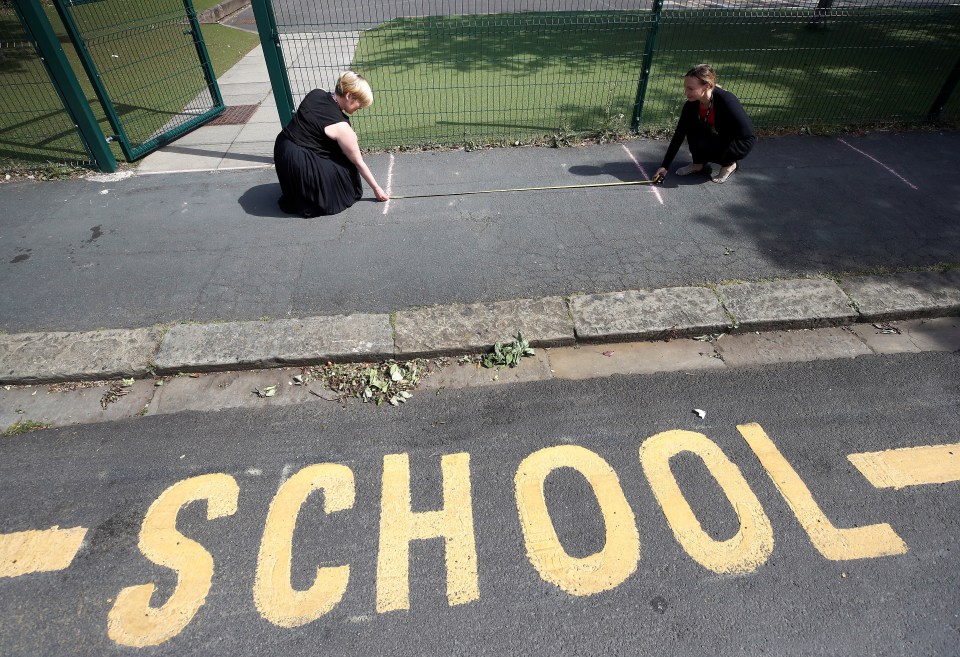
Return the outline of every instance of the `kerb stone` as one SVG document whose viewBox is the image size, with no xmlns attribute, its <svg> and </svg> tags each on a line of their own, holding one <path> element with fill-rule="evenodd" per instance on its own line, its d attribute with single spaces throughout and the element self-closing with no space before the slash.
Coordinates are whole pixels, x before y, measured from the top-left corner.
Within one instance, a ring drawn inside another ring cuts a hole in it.
<svg viewBox="0 0 960 657">
<path fill-rule="evenodd" d="M 692 336 L 724 331 L 729 328 L 729 320 L 713 291 L 703 287 L 674 287 L 651 290 L 636 290 L 574 297 L 570 303 L 578 338 L 585 341 L 606 341 L 653 340 L 675 337 Z"/>
<path fill-rule="evenodd" d="M 154 362 L 159 373 L 173 373 L 179 371 L 209 371 L 313 364 L 326 361 L 349 361 L 390 358 L 394 355 L 392 333 L 388 315 L 357 314 L 352 315 L 250 322 L 233 322 L 199 325 L 177 325 L 168 330 Z"/>
<path fill-rule="evenodd" d="M 108 379 L 143 376 L 147 374 L 161 337 L 161 330 L 157 328 L 113 329 L 89 332 L 53 332 L 0 335 L 0 383 L 32 383 Z"/>
<path fill-rule="evenodd" d="M 928 317 L 940 317 L 960 314 L 960 270 L 950 270 L 945 272 L 914 272 L 877 276 L 856 276 L 843 279 L 840 285 L 856 306 L 865 322 Z"/>
<path fill-rule="evenodd" d="M 498 342 L 510 341 L 520 331 L 532 345 L 542 347 L 572 345 L 575 340 L 574 331 L 565 300 L 559 296 L 533 300 L 515 300 L 464 305 L 450 305 L 396 312 L 394 325 L 397 353 L 406 356 L 429 356 L 483 351 Z"/>
<path fill-rule="evenodd" d="M 856 314 L 849 299 L 835 282 L 822 279 L 796 279 L 783 281 L 720 285 L 718 291 L 723 303 L 736 320 L 738 329 L 742 331 L 792 329 L 826 327 L 846 325 L 855 321 Z"/>
</svg>

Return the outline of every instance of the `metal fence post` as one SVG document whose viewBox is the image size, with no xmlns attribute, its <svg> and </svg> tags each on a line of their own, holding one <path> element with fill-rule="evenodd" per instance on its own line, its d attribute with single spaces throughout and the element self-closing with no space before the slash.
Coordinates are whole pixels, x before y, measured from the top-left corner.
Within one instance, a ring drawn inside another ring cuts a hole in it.
<svg viewBox="0 0 960 657">
<path fill-rule="evenodd" d="M 198 21 L 196 12 L 194 8 L 191 0 L 183 0 L 183 4 L 190 24 L 190 31 L 201 65 L 210 95 L 214 105 L 218 107 L 223 107 L 223 101 L 209 55 L 202 37 L 200 25 Z"/>
<path fill-rule="evenodd" d="M 93 59 L 82 38 L 78 27 L 72 17 L 63 5 L 64 0 L 55 0 L 54 5 L 77 53 L 80 58 L 81 64 L 95 93 L 114 132 L 113 138 L 118 138 L 128 158 L 130 153 L 126 153 L 126 146 L 129 142 L 111 99 L 93 61 Z"/>
<path fill-rule="evenodd" d="M 937 121 L 944 108 L 960 82 L 960 57 L 958 57 L 953 69 L 944 84 L 941 90 L 928 113 L 928 120 L 933 121 Z"/>
<path fill-rule="evenodd" d="M 37 0 L 13 0 L 13 4 L 25 29 L 34 41 L 53 84 L 76 127 L 84 144 L 99 170 L 110 174 L 117 170 L 117 162 L 81 88 L 46 14 Z"/>
<path fill-rule="evenodd" d="M 642 62 L 642 76 L 639 83 L 634 108 L 634 112 L 631 127 L 634 132 L 639 130 L 652 62 L 661 19 L 663 0 L 654 0 L 652 11 L 652 25 L 647 40 Z"/>
<path fill-rule="evenodd" d="M 276 103 L 281 125 L 286 126 L 292 118 L 294 113 L 292 95 L 286 70 L 279 33 L 270 0 L 252 0 L 252 5 L 257 25 L 264 56 Z"/>
</svg>

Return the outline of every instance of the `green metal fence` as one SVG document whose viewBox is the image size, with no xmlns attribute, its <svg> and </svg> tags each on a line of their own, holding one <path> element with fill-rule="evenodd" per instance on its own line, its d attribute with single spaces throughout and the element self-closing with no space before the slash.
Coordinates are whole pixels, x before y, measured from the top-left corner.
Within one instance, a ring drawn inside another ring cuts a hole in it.
<svg viewBox="0 0 960 657">
<path fill-rule="evenodd" d="M 191 0 L 0 0 L 0 103 L 0 163 L 5 169 L 48 163 L 92 165 L 103 170 L 116 169 L 115 154 L 108 142 L 116 143 L 128 161 L 133 161 L 221 114 L 224 108 Z"/>
<path fill-rule="evenodd" d="M 23 28 L 12 5 L 0 4 L 0 78 L 3 84 L 0 103 L 0 167 L 7 168 L 55 162 L 83 166 L 93 165 L 93 160 L 38 53 L 34 41 Z"/>
<path fill-rule="evenodd" d="M 795 0 L 693 0 L 638 2 L 610 0 L 423 0 L 399 3 L 392 0 L 359 0 L 349 3 L 320 3 L 304 0 L 254 0 L 261 35 L 274 84 L 282 121 L 312 87 L 330 88 L 340 71 L 353 69 L 368 77 L 374 89 L 375 105 L 354 116 L 365 146 L 375 147 L 525 140 L 577 133 L 612 134 L 628 129 L 672 127 L 683 103 L 681 75 L 695 63 L 710 62 L 719 70 L 721 85 L 739 95 L 758 127 L 913 122 L 933 117 L 958 120 L 957 81 L 960 59 L 960 7 L 945 0 Z"/>
<path fill-rule="evenodd" d="M 195 12 L 189 0 L 55 0 L 55 6 L 73 41 L 85 71 L 128 159 L 133 161 L 223 112 L 224 107 L 201 35 Z"/>
</svg>

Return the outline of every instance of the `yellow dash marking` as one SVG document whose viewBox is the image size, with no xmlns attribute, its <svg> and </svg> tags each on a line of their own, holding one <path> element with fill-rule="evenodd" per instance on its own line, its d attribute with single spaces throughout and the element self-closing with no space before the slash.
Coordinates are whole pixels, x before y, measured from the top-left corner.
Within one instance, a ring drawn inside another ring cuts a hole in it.
<svg viewBox="0 0 960 657">
<path fill-rule="evenodd" d="M 848 459 L 865 477 L 875 487 L 901 489 L 908 486 L 928 484 L 939 484 L 960 481 L 960 443 L 943 445 L 924 446 L 854 454 L 848 455 Z"/>
<path fill-rule="evenodd" d="M 59 571 L 67 568 L 72 562 L 88 530 L 82 527 L 63 529 L 55 526 L 47 530 L 32 530 L 0 535 L 0 577 L 15 577 L 31 573 Z"/>
</svg>

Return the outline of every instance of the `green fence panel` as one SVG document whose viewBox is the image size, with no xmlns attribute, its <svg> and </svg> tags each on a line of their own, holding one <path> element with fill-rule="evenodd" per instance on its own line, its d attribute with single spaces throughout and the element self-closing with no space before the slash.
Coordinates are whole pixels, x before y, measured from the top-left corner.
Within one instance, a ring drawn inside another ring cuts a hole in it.
<svg viewBox="0 0 960 657">
<path fill-rule="evenodd" d="M 359 0 L 349 3 L 318 3 L 311 0 L 267 0 L 273 10 L 278 53 L 283 60 L 294 107 L 311 88 L 331 88 L 339 73 L 352 68 L 369 79 L 374 90 L 375 104 L 353 118 L 365 146 L 379 148 L 554 138 L 574 133 L 608 134 L 631 128 L 672 128 L 684 101 L 681 75 L 696 63 L 709 62 L 718 69 L 722 85 L 739 95 L 758 128 L 925 121 L 939 97 L 944 120 L 956 115 L 957 93 L 949 84 L 960 43 L 960 7 L 948 0 L 667 0 L 658 15 L 656 0 L 633 2 L 613 0 L 422 0 L 400 3 L 384 0 Z"/>
<path fill-rule="evenodd" d="M 757 127 L 781 127 L 803 125 L 845 125 L 924 121 L 950 73 L 960 47 L 960 7 L 938 2 L 920 3 L 836 3 L 827 11 L 809 7 L 769 8 L 758 3 L 728 3 L 720 8 L 714 3 L 676 3 L 664 10 L 644 116 L 644 127 L 673 125 L 683 102 L 681 77 L 694 63 L 709 62 L 718 70 L 720 84 L 738 95 Z"/>
<path fill-rule="evenodd" d="M 54 0 L 57 8 L 69 32 L 99 99 L 127 158 L 135 160 L 219 115 L 225 109 L 203 43 L 195 13 L 189 0 Z"/>
<path fill-rule="evenodd" d="M 585 131 L 629 131 L 645 43 L 652 24 L 651 13 L 634 1 L 600 0 L 457 1 L 400 3 L 370 0 L 353 3 L 318 3 L 306 0 L 273 0 L 272 4 L 294 105 L 313 88 L 332 89 L 338 74 L 353 69 L 369 79 L 375 95 L 374 105 L 353 116 L 365 147 L 526 141 Z"/>
<path fill-rule="evenodd" d="M 57 64 L 56 59 L 59 54 L 62 75 L 71 77 L 72 73 L 45 15 L 33 15 L 31 19 L 48 25 L 35 25 L 33 30 L 25 29 L 12 3 L 0 3 L 0 87 L 3 91 L 0 95 L 0 167 L 6 170 L 52 164 L 83 166 L 98 165 L 105 169 L 115 168 L 116 164 L 109 152 L 105 150 L 104 138 L 91 115 L 73 118 L 48 66 Z M 85 118 L 89 121 L 87 127 L 92 131 L 91 142 L 99 141 L 99 164 L 79 131 L 77 124 Z M 41 57 L 34 33 L 47 34 L 46 48 L 61 50 L 45 58 Z M 72 93 L 78 96 L 76 110 L 82 113 L 86 101 L 74 77 Z M 31 11 L 40 12 L 39 6 L 27 6 Z"/>
</svg>

